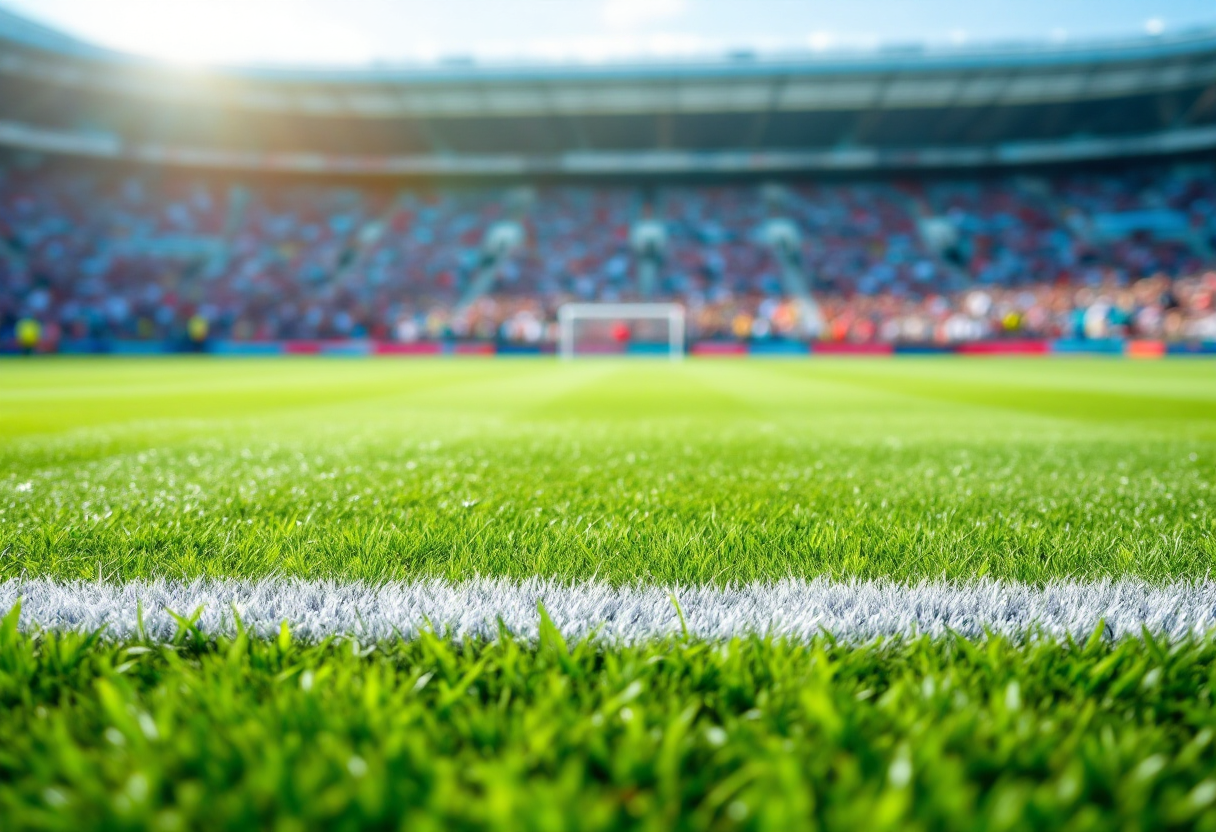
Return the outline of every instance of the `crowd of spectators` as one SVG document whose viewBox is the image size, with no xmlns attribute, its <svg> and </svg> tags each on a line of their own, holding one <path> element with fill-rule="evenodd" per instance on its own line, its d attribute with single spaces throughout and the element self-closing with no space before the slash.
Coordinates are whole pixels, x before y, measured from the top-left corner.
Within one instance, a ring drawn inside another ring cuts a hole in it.
<svg viewBox="0 0 1216 832">
<path fill-rule="evenodd" d="M 930 343 L 1025 337 L 1216 339 L 1216 172 L 1207 167 L 1148 169 L 1039 178 L 659 188 L 572 187 L 400 191 L 387 188 L 273 182 L 48 167 L 0 171 L 0 343 L 36 329 L 40 340 L 371 339 L 404 341 L 466 339 L 535 343 L 555 340 L 555 311 L 564 302 L 640 300 L 642 259 L 652 258 L 654 299 L 677 299 L 688 307 L 690 335 L 698 339 L 796 339 Z M 643 220 L 663 229 L 660 249 L 640 252 L 632 231 Z M 764 233 L 775 219 L 795 229 L 782 251 Z M 517 229 L 509 244 L 496 248 L 489 242 L 499 227 Z"/>
</svg>

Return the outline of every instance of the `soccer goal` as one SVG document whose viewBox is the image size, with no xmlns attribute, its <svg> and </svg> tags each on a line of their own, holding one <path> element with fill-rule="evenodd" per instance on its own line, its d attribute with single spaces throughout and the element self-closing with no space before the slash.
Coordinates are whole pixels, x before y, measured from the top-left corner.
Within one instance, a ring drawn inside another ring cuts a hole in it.
<svg viewBox="0 0 1216 832">
<path fill-rule="evenodd" d="M 567 360 L 578 355 L 603 355 L 620 354 L 643 355 L 666 355 L 672 360 L 682 360 L 685 350 L 685 312 L 683 306 L 673 303 L 570 303 L 559 307 L 559 355 Z"/>
</svg>

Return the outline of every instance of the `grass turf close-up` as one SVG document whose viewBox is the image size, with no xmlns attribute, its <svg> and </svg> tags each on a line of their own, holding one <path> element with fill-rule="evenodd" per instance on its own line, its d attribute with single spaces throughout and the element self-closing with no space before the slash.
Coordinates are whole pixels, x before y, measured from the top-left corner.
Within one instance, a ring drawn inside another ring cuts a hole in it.
<svg viewBox="0 0 1216 832">
<path fill-rule="evenodd" d="M 286 628 L 273 640 L 211 639 L 184 625 L 172 642 L 107 642 L 74 633 L 24 636 L 12 616 L 0 633 L 0 827 L 36 829 L 498 829 L 579 830 L 772 829 L 1074 830 L 1216 828 L 1216 720 L 1211 703 L 1216 647 L 1211 641 L 1164 644 L 1152 640 L 1012 643 L 998 636 L 978 645 L 956 637 L 841 647 L 824 637 L 805 644 L 747 638 L 714 643 L 670 639 L 632 648 L 564 640 L 552 625 L 542 625 L 538 641 L 451 642 L 432 636 L 374 644 L 340 640 L 301 646 Z"/>
<path fill-rule="evenodd" d="M 13 605 L 0 629 L 0 829 L 428 829 L 1216 829 L 1213 600 L 1216 373 L 1206 361 L 1081 360 L 522 361 L 174 360 L 11 360 L 0 363 L 0 598 Z"/>
</svg>

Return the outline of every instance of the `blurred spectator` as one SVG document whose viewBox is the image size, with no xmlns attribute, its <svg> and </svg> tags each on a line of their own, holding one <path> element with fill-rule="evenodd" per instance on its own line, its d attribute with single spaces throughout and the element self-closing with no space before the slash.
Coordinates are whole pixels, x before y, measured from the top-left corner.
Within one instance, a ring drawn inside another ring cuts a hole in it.
<svg viewBox="0 0 1216 832">
<path fill-rule="evenodd" d="M 41 324 L 34 318 L 24 318 L 16 323 L 15 332 L 17 344 L 24 353 L 32 353 L 38 346 L 41 339 Z"/>
<path fill-rule="evenodd" d="M 19 341 L 36 323 L 37 341 L 107 339 L 178 341 L 369 338 L 387 340 L 481 339 L 532 344 L 555 340 L 555 309 L 570 300 L 640 300 L 638 254 L 630 244 L 632 228 L 642 217 L 661 223 L 666 234 L 654 293 L 686 304 L 692 338 L 762 340 L 804 337 L 807 321 L 798 281 L 819 303 L 825 340 L 948 343 L 981 339 L 1042 337 L 1216 339 L 1216 176 L 1210 166 L 1057 177 L 769 187 L 572 188 L 406 192 L 319 185 L 237 184 L 219 179 L 51 168 L 0 173 L 0 340 Z M 790 250 L 770 251 L 760 229 L 775 216 L 797 230 Z M 486 246 L 489 229 L 517 222 L 523 243 L 497 253 Z M 489 269 L 488 293 L 472 296 Z"/>
</svg>

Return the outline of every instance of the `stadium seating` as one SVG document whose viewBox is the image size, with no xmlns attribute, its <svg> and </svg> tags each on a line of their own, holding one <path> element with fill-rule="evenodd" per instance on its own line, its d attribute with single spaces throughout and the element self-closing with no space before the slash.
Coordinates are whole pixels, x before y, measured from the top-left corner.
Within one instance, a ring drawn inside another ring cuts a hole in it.
<svg viewBox="0 0 1216 832">
<path fill-rule="evenodd" d="M 409 343 L 445 340 L 535 344 L 553 342 L 555 309 L 566 300 L 626 300 L 638 298 L 638 256 L 631 244 L 631 228 L 643 215 L 655 218 L 667 232 L 655 293 L 686 303 L 694 341 L 765 341 L 803 338 L 799 315 L 760 227 L 775 216 L 793 223 L 799 235 L 794 257 L 823 312 L 822 341 L 940 344 L 1008 338 L 1102 338 L 1124 336 L 1174 340 L 1215 340 L 1216 177 L 1210 168 L 1145 169 L 1050 178 L 963 179 L 772 186 L 691 186 L 645 190 L 621 187 L 409 191 L 289 182 L 239 184 L 227 179 L 11 166 L 0 181 L 0 341 L 13 341 L 20 320 L 39 320 L 46 341 L 189 342 L 190 320 L 204 320 L 209 338 L 245 342 L 315 339 L 368 339 Z M 487 231 L 505 219 L 519 223 L 524 240 L 492 258 L 486 252 Z M 489 267 L 488 292 L 470 298 L 467 288 Z"/>
</svg>

